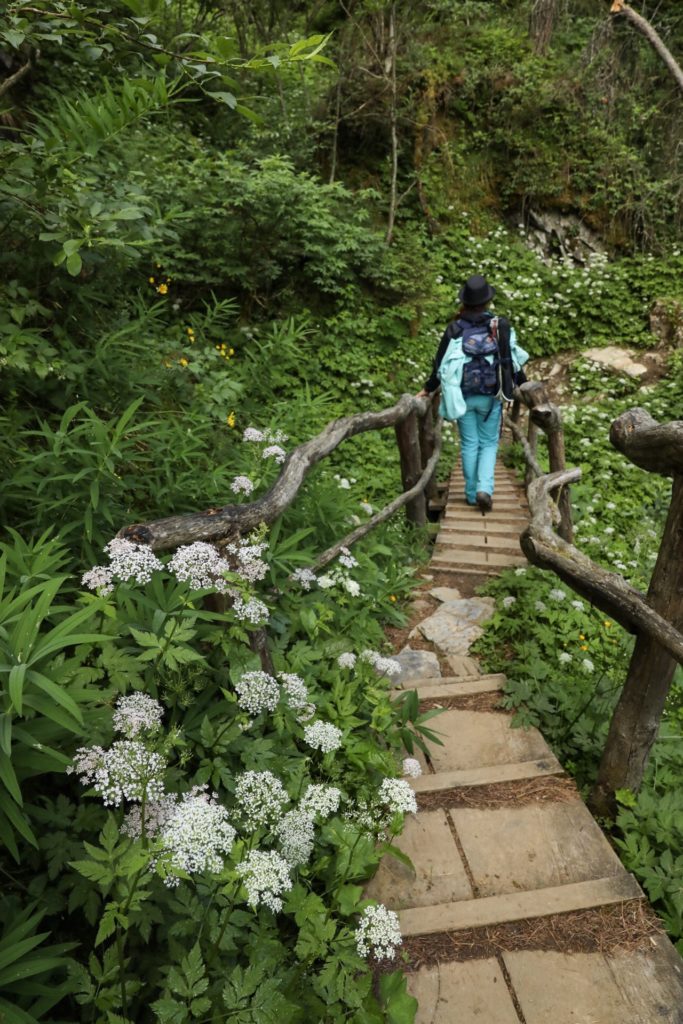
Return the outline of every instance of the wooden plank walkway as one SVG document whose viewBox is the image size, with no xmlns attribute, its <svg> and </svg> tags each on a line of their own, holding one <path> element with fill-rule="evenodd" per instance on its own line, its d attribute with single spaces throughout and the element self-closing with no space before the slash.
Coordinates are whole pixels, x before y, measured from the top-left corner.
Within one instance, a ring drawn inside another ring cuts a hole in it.
<svg viewBox="0 0 683 1024">
<path fill-rule="evenodd" d="M 441 735 L 443 746 L 433 746 L 423 765 L 424 774 L 413 782 L 420 810 L 408 823 L 397 844 L 413 860 L 414 872 L 394 857 L 385 858 L 367 893 L 398 911 L 412 963 L 408 988 L 419 1000 L 418 1024 L 683 1024 L 683 963 L 664 933 L 644 934 L 642 941 L 615 947 L 608 934 L 599 951 L 572 952 L 569 943 L 519 943 L 519 930 L 534 933 L 548 920 L 576 922 L 576 914 L 620 907 L 624 915 L 642 913 L 643 894 L 634 878 L 626 871 L 537 729 L 512 729 L 510 716 L 494 709 L 473 710 L 469 702 L 490 693 L 492 702 L 504 684 L 505 676 L 480 674 L 473 658 L 463 656 L 461 674 L 403 682 L 403 689 L 416 689 L 421 701 L 442 701 L 447 710 L 432 723 Z M 482 576 L 497 572 L 501 566 L 526 564 L 517 539 L 527 520 L 526 501 L 511 472 L 499 466 L 496 471 L 493 511 L 485 515 L 466 506 L 460 469 L 453 472 L 444 515 L 429 572 Z M 492 951 L 490 928 L 498 929 Z M 467 944 L 456 941 L 467 932 Z"/>
</svg>

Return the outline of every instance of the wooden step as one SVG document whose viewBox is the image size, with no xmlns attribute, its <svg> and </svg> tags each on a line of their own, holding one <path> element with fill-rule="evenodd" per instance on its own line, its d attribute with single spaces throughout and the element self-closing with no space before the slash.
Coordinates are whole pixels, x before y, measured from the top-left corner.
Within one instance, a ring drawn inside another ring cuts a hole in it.
<svg viewBox="0 0 683 1024">
<path fill-rule="evenodd" d="M 633 876 L 625 872 L 616 876 L 552 887 L 408 909 L 399 911 L 399 919 L 402 936 L 407 937 L 468 929 L 589 909 L 644 897 L 643 893 Z"/>
<path fill-rule="evenodd" d="M 412 787 L 416 793 L 437 792 L 460 787 L 473 787 L 563 774 L 562 767 L 553 754 L 531 761 L 509 764 L 504 764 L 452 771 L 442 771 L 435 774 L 425 774 L 410 781 Z"/>
<path fill-rule="evenodd" d="M 438 536 L 435 545 L 435 550 L 445 547 L 449 548 L 454 546 L 471 548 L 473 550 L 490 550 L 515 553 L 520 551 L 519 537 L 515 534 L 511 536 L 503 534 L 492 534 L 488 536 L 486 532 L 474 533 L 458 532 L 454 535 L 450 532 Z"/>
<path fill-rule="evenodd" d="M 477 534 L 491 535 L 492 534 L 503 535 L 516 538 L 529 523 L 527 518 L 520 518 L 514 521 L 497 522 L 489 516 L 480 516 L 478 520 L 466 519 L 461 519 L 453 517 L 441 521 L 439 533 L 449 536 L 456 536 L 461 534 L 476 531 Z"/>
<path fill-rule="evenodd" d="M 474 551 L 470 549 L 450 547 L 443 547 L 436 550 L 430 562 L 431 566 L 444 565 L 483 565 L 487 567 L 506 567 L 526 564 L 526 559 L 522 553 L 515 555 L 488 550 Z"/>
</svg>

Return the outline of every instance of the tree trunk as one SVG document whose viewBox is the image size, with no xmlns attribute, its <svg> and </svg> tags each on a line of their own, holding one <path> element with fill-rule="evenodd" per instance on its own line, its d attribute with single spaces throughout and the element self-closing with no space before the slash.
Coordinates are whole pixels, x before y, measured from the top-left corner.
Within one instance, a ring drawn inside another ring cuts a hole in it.
<svg viewBox="0 0 683 1024">
<path fill-rule="evenodd" d="M 611 6 L 611 14 L 617 17 L 623 16 L 644 36 L 668 68 L 679 88 L 683 91 L 683 70 L 671 53 L 659 35 L 650 23 L 622 0 L 614 0 Z"/>
<path fill-rule="evenodd" d="M 542 55 L 546 53 L 549 47 L 559 12 L 559 0 L 534 0 L 530 13 L 529 24 L 529 30 L 535 53 Z"/>
<path fill-rule="evenodd" d="M 387 70 L 390 86 L 391 171 L 390 200 L 389 207 L 387 229 L 385 240 L 387 244 L 392 244 L 397 203 L 398 153 L 397 112 L 396 37 L 396 4 L 391 4 L 389 14 L 389 51 L 387 59 Z"/>
<path fill-rule="evenodd" d="M 652 746 L 656 738 L 660 722 L 676 667 L 676 660 L 650 636 L 640 634 L 635 645 L 626 681 L 612 720 L 596 783 L 590 798 L 591 807 L 601 815 L 613 816 L 615 809 L 615 791 L 622 787 L 637 791 L 641 785 Z M 674 479 L 672 499 L 661 545 L 648 592 L 648 604 L 679 631 L 683 630 L 683 476 L 677 475 Z"/>
</svg>

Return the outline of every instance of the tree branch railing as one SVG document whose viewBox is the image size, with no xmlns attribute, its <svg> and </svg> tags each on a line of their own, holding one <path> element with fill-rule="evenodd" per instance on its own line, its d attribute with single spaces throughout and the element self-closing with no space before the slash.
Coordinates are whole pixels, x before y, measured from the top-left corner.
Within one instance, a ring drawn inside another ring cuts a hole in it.
<svg viewBox="0 0 683 1024">
<path fill-rule="evenodd" d="M 298 446 L 286 458 L 279 476 L 265 495 L 255 501 L 239 505 L 231 505 L 127 526 L 119 530 L 118 537 L 149 546 L 154 550 L 167 550 L 198 541 L 217 543 L 240 534 L 246 533 L 262 524 L 271 525 L 293 502 L 310 470 L 347 439 L 367 431 L 394 426 L 396 430 L 404 493 L 372 519 L 379 523 L 405 504 L 409 522 L 422 526 L 427 520 L 427 493 L 432 488 L 440 444 L 440 425 L 435 423 L 435 406 L 431 400 L 404 394 L 394 406 L 377 412 L 363 412 L 332 421 L 316 436 Z"/>
<path fill-rule="evenodd" d="M 526 439 L 518 423 L 507 416 L 506 422 L 523 449 L 530 476 L 527 489 L 531 520 L 520 538 L 520 546 L 531 564 L 553 572 L 576 592 L 637 636 L 626 679 L 613 715 L 594 788 L 588 802 L 596 814 L 612 817 L 615 811 L 615 791 L 621 789 L 637 790 L 641 785 L 677 664 L 683 664 L 683 420 L 660 425 L 644 410 L 636 407 L 620 415 L 610 426 L 610 439 L 615 448 L 632 462 L 645 470 L 674 478 L 672 498 L 657 559 L 646 596 L 618 575 L 598 565 L 571 543 L 571 524 L 567 485 L 581 479 L 581 469 L 564 467 L 564 442 L 559 411 L 547 399 L 543 385 L 524 384 L 515 396 L 529 409 L 529 435 Z M 548 434 L 551 473 L 543 474 L 536 458 L 536 433 L 531 431 L 532 425 Z M 553 493 L 559 494 L 556 504 L 550 499 Z"/>
</svg>

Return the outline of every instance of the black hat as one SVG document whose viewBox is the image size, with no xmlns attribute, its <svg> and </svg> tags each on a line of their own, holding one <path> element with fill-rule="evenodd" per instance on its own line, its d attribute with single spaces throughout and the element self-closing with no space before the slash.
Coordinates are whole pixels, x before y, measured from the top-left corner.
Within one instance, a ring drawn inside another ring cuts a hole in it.
<svg viewBox="0 0 683 1024">
<path fill-rule="evenodd" d="M 491 301 L 494 297 L 496 293 L 495 288 L 489 285 L 485 278 L 481 275 L 475 274 L 469 278 L 461 290 L 459 294 L 460 301 L 466 306 L 473 307 L 484 305 Z"/>
</svg>

